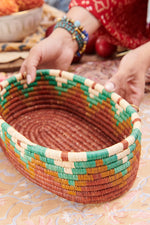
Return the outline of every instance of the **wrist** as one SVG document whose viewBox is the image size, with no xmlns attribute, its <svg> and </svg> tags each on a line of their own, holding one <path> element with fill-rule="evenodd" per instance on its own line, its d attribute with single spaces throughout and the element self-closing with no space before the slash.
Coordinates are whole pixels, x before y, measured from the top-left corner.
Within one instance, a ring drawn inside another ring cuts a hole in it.
<svg viewBox="0 0 150 225">
<path fill-rule="evenodd" d="M 72 39 L 72 37 L 70 33 L 66 30 L 60 27 L 56 29 L 52 32 L 51 37 L 51 38 L 55 38 L 53 39 L 58 40 L 58 44 L 59 42 L 61 49 L 62 47 L 62 50 L 66 49 L 66 48 L 72 52 L 73 56 L 74 56 L 78 49 L 78 45 L 76 41 L 77 40 Z"/>
<path fill-rule="evenodd" d="M 58 20 L 58 21 L 55 26 L 55 29 L 59 28 L 63 28 L 64 29 L 69 33 L 70 33 L 70 34 L 72 38 L 72 40 L 76 40 L 76 41 L 78 45 L 78 52 L 77 50 L 76 55 L 80 57 L 84 52 L 85 51 L 88 40 L 88 34 L 86 30 L 81 26 L 80 21 L 77 20 L 75 21 L 66 17 L 65 15 L 64 17 L 63 17 L 59 19 Z"/>
</svg>

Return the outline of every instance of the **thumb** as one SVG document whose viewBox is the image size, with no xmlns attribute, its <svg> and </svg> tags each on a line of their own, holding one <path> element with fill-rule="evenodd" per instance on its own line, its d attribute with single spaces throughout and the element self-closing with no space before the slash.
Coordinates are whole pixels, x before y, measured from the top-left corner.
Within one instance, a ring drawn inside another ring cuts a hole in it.
<svg viewBox="0 0 150 225">
<path fill-rule="evenodd" d="M 120 86 L 120 75 L 121 74 L 117 73 L 115 74 L 104 84 L 104 88 L 109 92 L 118 91 Z"/>
</svg>

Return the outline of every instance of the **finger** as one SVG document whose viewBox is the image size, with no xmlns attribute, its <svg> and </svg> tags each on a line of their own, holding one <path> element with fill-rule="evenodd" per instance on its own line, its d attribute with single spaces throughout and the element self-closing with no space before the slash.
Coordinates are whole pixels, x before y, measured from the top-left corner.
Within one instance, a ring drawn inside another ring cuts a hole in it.
<svg viewBox="0 0 150 225">
<path fill-rule="evenodd" d="M 26 73 L 26 60 L 24 60 L 24 62 L 22 64 L 19 72 L 22 74 Z"/>
<path fill-rule="evenodd" d="M 27 83 L 29 84 L 35 80 L 36 75 L 36 71 L 40 60 L 40 56 L 38 55 L 40 55 L 37 50 L 31 49 L 31 50 L 28 57 L 27 58 L 22 65 L 20 72 L 23 73 L 25 72 L 27 75 Z"/>
<path fill-rule="evenodd" d="M 124 79 L 121 73 L 119 72 L 118 72 L 115 74 L 105 83 L 104 88 L 109 92 L 115 91 L 116 92 L 119 94 L 121 94 L 121 92 L 123 92 L 124 85 L 122 84 L 124 83 L 123 80 Z M 121 79 L 122 77 L 122 81 Z"/>
</svg>

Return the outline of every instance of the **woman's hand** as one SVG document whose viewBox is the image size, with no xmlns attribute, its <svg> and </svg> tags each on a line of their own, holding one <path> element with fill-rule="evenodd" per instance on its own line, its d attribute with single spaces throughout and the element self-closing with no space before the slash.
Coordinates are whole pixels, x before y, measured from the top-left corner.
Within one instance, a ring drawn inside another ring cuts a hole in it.
<svg viewBox="0 0 150 225">
<path fill-rule="evenodd" d="M 20 70 L 21 73 L 27 73 L 27 80 L 28 84 L 34 81 L 35 79 L 36 74 L 36 70 L 39 68 L 43 68 L 47 69 L 49 68 L 54 69 L 67 70 L 69 67 L 72 61 L 74 56 L 78 49 L 78 45 L 76 40 L 73 40 L 72 35 L 66 30 L 62 28 L 56 28 L 49 37 L 45 39 L 40 42 L 30 50 L 29 55 L 25 61 L 23 63 Z M 81 7 L 76 6 L 71 8 L 67 14 L 68 15 L 66 16 L 74 21 L 79 20 L 81 24 L 88 33 L 90 35 L 98 29 L 100 25 L 99 21 L 89 12 L 85 9 Z"/>
<path fill-rule="evenodd" d="M 130 51 L 123 57 L 121 61 L 117 72 L 111 79 L 106 82 L 105 86 L 104 86 L 107 91 L 114 91 L 120 95 L 125 99 L 131 104 L 133 104 L 137 106 L 139 106 L 144 96 L 145 80 L 145 75 L 148 68 L 150 64 L 150 42 L 147 43 L 141 46 L 136 49 Z"/>
<path fill-rule="evenodd" d="M 43 40 L 35 46 L 30 50 L 29 55 L 23 63 L 19 72 L 24 73 L 24 71 L 27 75 L 27 80 L 28 84 L 34 81 L 36 76 L 36 72 L 37 68 L 42 68 L 49 69 L 47 68 L 56 69 L 67 70 L 72 61 L 72 60 L 77 49 L 77 45 L 76 41 L 72 39 L 71 35 L 65 30 L 60 28 L 57 28 L 50 36 Z"/>
</svg>

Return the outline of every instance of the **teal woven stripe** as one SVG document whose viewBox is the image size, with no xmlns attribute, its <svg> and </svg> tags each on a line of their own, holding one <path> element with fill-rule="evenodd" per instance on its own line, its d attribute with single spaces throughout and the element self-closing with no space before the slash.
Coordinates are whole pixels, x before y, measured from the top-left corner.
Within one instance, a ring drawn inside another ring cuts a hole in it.
<svg viewBox="0 0 150 225">
<path fill-rule="evenodd" d="M 116 124 L 116 126 L 119 126 L 119 123 L 121 122 L 117 121 Z"/>
<path fill-rule="evenodd" d="M 45 74 L 44 79 L 44 80 L 51 81 L 49 80 L 53 81 L 51 80 L 56 81 L 56 77 L 54 76 L 46 76 Z M 38 77 L 39 80 L 42 80 L 42 77 Z"/>
<path fill-rule="evenodd" d="M 81 91 L 82 89 L 85 93 L 88 93 L 89 87 L 82 84 L 81 83 L 80 89 L 81 87 Z M 87 95 L 88 94 L 86 94 L 86 95 Z"/>
<path fill-rule="evenodd" d="M 84 83 L 87 78 L 86 78 L 76 75 L 73 76 L 73 81 L 77 82 L 78 83 L 84 84 Z"/>
<path fill-rule="evenodd" d="M 110 100 L 110 104 L 113 106 L 117 105 L 116 104 L 111 98 Z"/>
<path fill-rule="evenodd" d="M 21 90 L 23 94 L 34 91 L 34 88 L 33 87 L 29 87 Z"/>
<path fill-rule="evenodd" d="M 123 177 L 124 176 L 128 173 L 127 169 L 126 168 L 125 170 L 121 171 Z"/>
<path fill-rule="evenodd" d="M 58 173 L 59 178 L 70 180 L 78 180 L 78 175 L 71 174 L 70 176 L 70 174 Z"/>
<path fill-rule="evenodd" d="M 107 101 L 107 97 L 100 93 L 98 95 L 99 98 L 105 101 Z"/>
<path fill-rule="evenodd" d="M 33 152 L 28 151 L 28 149 L 25 149 L 25 154 L 29 156 L 34 159 L 35 159 L 35 156 Z"/>
<path fill-rule="evenodd" d="M 46 168 L 51 170 L 57 172 L 65 173 L 64 167 L 58 166 L 54 164 L 54 165 L 46 163 L 45 166 L 46 164 Z M 81 169 L 72 168 L 72 173 L 75 175 L 79 175 L 83 174 L 81 175 L 87 174 L 87 172 L 85 168 L 81 168 L 83 169 L 79 168 Z"/>
<path fill-rule="evenodd" d="M 123 121 L 123 119 L 119 116 L 116 114 L 115 113 L 114 117 L 118 122 L 122 123 Z"/>
<path fill-rule="evenodd" d="M 111 92 L 107 92 L 104 88 L 102 91 L 102 94 L 111 99 L 111 97 L 112 93 Z"/>
<path fill-rule="evenodd" d="M 71 80 L 67 80 L 67 83 L 68 85 L 74 87 L 72 86 L 76 86 L 76 82 L 75 82 Z"/>
<path fill-rule="evenodd" d="M 95 152 L 89 152 L 85 153 L 87 154 L 87 161 L 96 160 L 97 159 L 101 159 L 109 157 L 109 154 L 107 149 L 101 149 L 103 150 L 99 150 Z"/>
<path fill-rule="evenodd" d="M 134 155 L 132 154 L 134 153 L 129 153 L 131 154 L 127 155 L 128 160 L 132 159 Z"/>
<path fill-rule="evenodd" d="M 136 148 L 136 144 L 134 142 L 133 144 L 129 146 L 130 152 L 133 152 L 135 149 Z"/>
<path fill-rule="evenodd" d="M 46 163 L 47 162 L 46 157 L 42 156 L 40 156 L 40 159 L 41 161 Z"/>
<path fill-rule="evenodd" d="M 14 149 L 15 153 L 17 153 L 20 157 L 20 152 L 15 146 Z M 13 147 L 13 144 L 11 140 L 10 142 Z"/>
<path fill-rule="evenodd" d="M 27 168 L 29 167 L 28 162 L 29 161 L 25 158 L 21 156 L 20 159 L 25 163 Z"/>
<path fill-rule="evenodd" d="M 16 86 L 18 90 L 18 91 L 23 89 L 23 85 L 20 84 Z"/>
<path fill-rule="evenodd" d="M 107 158 L 104 158 L 103 161 L 104 166 L 105 165 L 109 165 L 109 164 L 114 162 L 118 160 L 117 155 L 114 155 Z"/>
<path fill-rule="evenodd" d="M 1 105 L 4 109 L 6 107 L 4 107 L 7 102 L 7 100 L 5 98 L 2 102 L 1 100 Z"/>
<path fill-rule="evenodd" d="M 2 129 L 4 129 L 4 131 L 7 131 L 8 128 L 11 127 L 8 123 L 4 122 L 1 124 Z"/>
<path fill-rule="evenodd" d="M 96 162 L 94 161 L 88 161 L 90 162 L 82 161 L 84 162 L 80 161 L 82 162 L 74 162 L 75 169 L 76 168 L 95 168 L 96 166 Z"/>
<path fill-rule="evenodd" d="M 141 133 L 139 129 L 138 128 L 134 128 L 136 129 L 133 129 L 131 135 L 134 136 L 135 140 L 138 139 L 139 136 L 141 136 Z"/>
<path fill-rule="evenodd" d="M 29 152 L 34 154 L 35 153 L 40 156 L 42 156 L 47 157 L 45 156 L 46 148 L 38 145 L 32 145 L 34 146 L 30 145 L 27 145 L 27 149 Z"/>
<path fill-rule="evenodd" d="M 114 163 L 110 163 L 112 164 L 107 165 L 107 169 L 110 170 L 115 168 L 123 164 L 123 163 L 122 159 L 119 160 Z"/>
<path fill-rule="evenodd" d="M 87 97 L 87 102 L 88 102 L 93 105 L 96 105 L 96 107 L 98 103 L 97 102 L 97 101 L 89 97 Z"/>
<path fill-rule="evenodd" d="M 115 172 L 115 174 L 116 174 L 122 171 L 123 170 L 127 169 L 130 165 L 130 162 L 129 161 L 120 166 L 116 168 L 114 168 Z"/>
<path fill-rule="evenodd" d="M 68 183 L 69 185 L 74 186 L 75 186 L 75 182 L 73 180 L 69 180 Z"/>
<path fill-rule="evenodd" d="M 103 100 L 103 99 L 98 98 L 100 97 L 94 96 L 94 100 L 98 102 L 96 103 L 100 103 L 102 106 Z"/>
<path fill-rule="evenodd" d="M 64 169 L 65 168 L 54 165 L 48 164 L 46 163 L 45 165 L 47 169 L 51 170 L 52 171 L 63 173 L 64 173 Z"/>
<path fill-rule="evenodd" d="M 9 86 L 5 87 L 5 90 L 8 91 L 11 89 L 11 85 L 7 85 Z"/>
<path fill-rule="evenodd" d="M 7 80 L 9 84 L 11 84 L 17 82 L 17 80 L 15 76 L 11 76 L 13 77 L 9 77 Z"/>
<path fill-rule="evenodd" d="M 48 164 L 55 165 L 54 160 L 55 159 L 47 158 L 46 159 L 46 163 Z"/>
<path fill-rule="evenodd" d="M 54 80 L 49 80 L 49 84 L 53 86 L 57 86 L 57 82 Z"/>
<path fill-rule="evenodd" d="M 87 172 L 85 168 L 80 169 L 82 168 L 79 169 L 73 168 L 72 171 L 73 174 L 77 174 L 79 175 L 83 174 L 81 175 L 87 174 Z"/>
<path fill-rule="evenodd" d="M 122 165 L 123 166 L 124 165 L 123 160 L 124 159 L 121 159 L 119 160 L 114 163 L 107 165 L 108 170 L 115 169 L 120 166 Z M 131 154 L 127 155 L 128 160 L 131 160 L 129 159 L 133 158 L 133 153 L 129 153 Z"/>
<path fill-rule="evenodd" d="M 116 113 L 117 111 L 116 107 L 114 105 L 113 107 L 112 105 L 111 110 Z"/>
<path fill-rule="evenodd" d="M 38 85 L 37 81 L 33 82 L 32 83 L 28 85 L 28 88 L 34 87 Z"/>
<path fill-rule="evenodd" d="M 65 88 L 57 86 L 56 85 L 55 90 L 62 92 L 67 92 L 68 90 L 68 88 Z"/>
<path fill-rule="evenodd" d="M 30 96 L 28 95 L 30 94 L 26 93 L 23 95 L 27 98 Z"/>
<path fill-rule="evenodd" d="M 9 91 L 8 91 L 3 95 L 4 99 L 8 96 L 9 96 L 10 92 L 9 94 Z M 2 102 L 1 99 L 0 102 Z"/>
<path fill-rule="evenodd" d="M 67 83 L 66 85 L 66 83 L 62 83 L 62 87 L 64 88 L 71 89 L 73 87 L 75 86 Z"/>
<path fill-rule="evenodd" d="M 135 113 L 136 111 L 130 104 L 129 106 L 127 106 L 126 111 L 131 117 L 131 114 Z"/>
<path fill-rule="evenodd" d="M 51 70 L 46 69 L 48 70 L 41 69 L 43 70 L 37 70 L 36 75 L 38 76 L 42 76 L 49 75 L 49 71 Z"/>
</svg>

